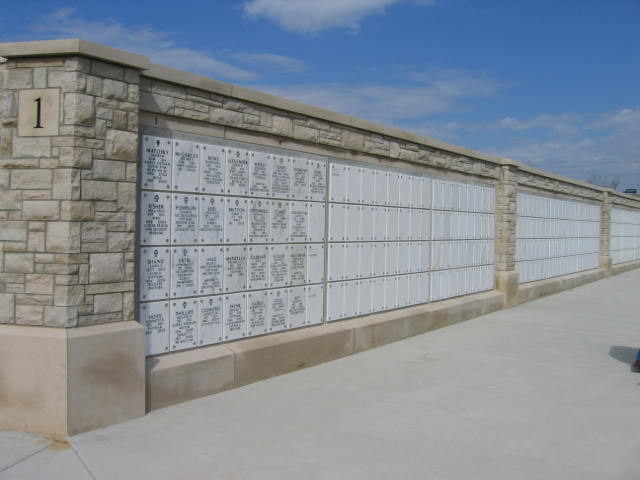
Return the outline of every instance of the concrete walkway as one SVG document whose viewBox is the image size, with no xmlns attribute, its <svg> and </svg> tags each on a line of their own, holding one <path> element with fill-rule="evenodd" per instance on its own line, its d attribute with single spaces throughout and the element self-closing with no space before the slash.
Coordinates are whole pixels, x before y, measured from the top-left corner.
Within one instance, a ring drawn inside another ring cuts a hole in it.
<svg viewBox="0 0 640 480">
<path fill-rule="evenodd" d="M 60 441 L 34 435 L 0 432 L 0 479 L 221 479 L 368 479 L 519 479 L 614 479 L 635 480 L 640 478 L 640 375 L 630 368 L 640 344 L 640 269 L 619 276 L 367 352 L 213 396 L 150 413 L 146 417 Z"/>
</svg>

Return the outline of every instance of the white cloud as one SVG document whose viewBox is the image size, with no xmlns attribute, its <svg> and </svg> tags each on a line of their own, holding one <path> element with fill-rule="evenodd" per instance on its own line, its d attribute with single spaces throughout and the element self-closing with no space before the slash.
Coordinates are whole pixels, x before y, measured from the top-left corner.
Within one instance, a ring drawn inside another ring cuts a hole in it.
<svg viewBox="0 0 640 480">
<path fill-rule="evenodd" d="M 217 59 L 210 53 L 204 50 L 196 50 L 177 46 L 170 32 L 159 31 L 148 25 L 134 26 L 129 27 L 114 19 L 108 19 L 100 21 L 88 21 L 75 15 L 75 11 L 71 9 L 61 9 L 51 14 L 43 16 L 32 26 L 32 30 L 48 38 L 80 38 L 141 54 L 150 57 L 153 62 L 193 72 L 228 80 L 241 81 L 249 81 L 256 80 L 259 76 L 254 72 L 238 67 Z"/>
<path fill-rule="evenodd" d="M 238 61 L 252 65 L 256 65 L 275 72 L 294 73 L 299 73 L 304 71 L 307 67 L 305 62 L 294 58 L 271 53 L 237 53 L 233 55 Z"/>
<path fill-rule="evenodd" d="M 249 0 L 243 4 L 244 12 L 251 17 L 265 17 L 287 30 L 300 33 L 315 33 L 328 28 L 341 27 L 356 29 L 363 18 L 370 15 L 383 13 L 385 8 L 394 4 L 407 2 L 409 0 Z M 410 3 L 421 5 L 433 5 L 436 0 L 418 0 Z"/>
</svg>

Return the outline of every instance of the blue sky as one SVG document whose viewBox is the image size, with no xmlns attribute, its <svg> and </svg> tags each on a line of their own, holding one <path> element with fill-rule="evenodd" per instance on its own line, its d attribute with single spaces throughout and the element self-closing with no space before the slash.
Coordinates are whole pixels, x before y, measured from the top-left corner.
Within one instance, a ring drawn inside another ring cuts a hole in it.
<svg viewBox="0 0 640 480">
<path fill-rule="evenodd" d="M 87 1 L 75 3 L 54 0 L 45 2 L 11 2 L 5 6 L 0 41 L 13 41 L 78 37 L 151 56 L 153 61 L 412 131 L 451 143 L 518 160 L 546 170 L 584 180 L 596 177 L 605 182 L 620 178 L 619 188 L 640 187 L 640 74 L 639 35 L 640 1 L 636 0 L 500 0 L 248 0 L 244 1 L 144 0 Z"/>
</svg>

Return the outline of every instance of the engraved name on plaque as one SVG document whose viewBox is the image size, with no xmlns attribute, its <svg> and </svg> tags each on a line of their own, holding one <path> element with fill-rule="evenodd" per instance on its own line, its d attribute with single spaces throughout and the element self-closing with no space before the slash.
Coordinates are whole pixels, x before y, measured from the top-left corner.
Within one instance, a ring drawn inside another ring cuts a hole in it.
<svg viewBox="0 0 640 480">
<path fill-rule="evenodd" d="M 247 248 L 243 246 L 225 247 L 225 258 L 224 275 L 225 279 L 224 284 L 225 292 L 234 292 L 246 290 L 247 282 Z"/>
<path fill-rule="evenodd" d="M 269 217 L 270 211 L 270 201 L 259 199 L 252 199 L 250 202 L 249 225 L 249 243 L 264 243 L 269 241 L 269 231 L 270 221 Z"/>
<path fill-rule="evenodd" d="M 270 287 L 280 287 L 288 285 L 289 281 L 289 247 L 285 245 L 275 245 L 270 247 L 269 269 L 270 281 Z"/>
<path fill-rule="evenodd" d="M 198 197 L 194 195 L 180 194 L 174 194 L 172 205 L 172 244 L 191 244 L 198 243 Z"/>
<path fill-rule="evenodd" d="M 251 155 L 249 151 L 232 148 L 226 150 L 226 190 L 227 194 L 234 195 L 245 195 L 248 193 L 249 179 L 249 163 Z"/>
<path fill-rule="evenodd" d="M 326 194 L 326 163 L 323 161 L 309 161 L 309 199 L 316 201 L 324 201 Z"/>
<path fill-rule="evenodd" d="M 225 190 L 225 176 L 226 158 L 225 149 L 219 146 L 205 144 L 200 146 L 201 156 L 200 191 L 204 193 L 217 194 L 224 194 Z"/>
<path fill-rule="evenodd" d="M 269 316 L 270 317 L 269 324 L 269 332 L 275 332 L 288 328 L 288 289 L 269 290 L 270 301 Z"/>
<path fill-rule="evenodd" d="M 323 322 L 324 318 L 324 285 L 312 285 L 306 287 L 307 291 L 307 324 L 319 324 Z"/>
<path fill-rule="evenodd" d="M 289 218 L 290 204 L 286 201 L 271 201 L 271 213 L 270 217 L 271 229 L 271 242 L 278 243 L 284 243 L 289 241 Z"/>
<path fill-rule="evenodd" d="M 185 299 L 171 302 L 170 344 L 170 347 L 172 351 L 198 346 L 197 330 L 198 322 L 198 299 Z"/>
<path fill-rule="evenodd" d="M 269 247 L 265 245 L 253 245 L 248 247 L 248 287 L 250 290 L 266 288 L 268 287 L 269 279 L 268 273 L 269 255 Z"/>
<path fill-rule="evenodd" d="M 290 254 L 290 259 L 289 263 L 290 267 L 290 285 L 302 285 L 307 283 L 306 276 L 307 263 L 306 258 L 306 245 L 291 245 L 289 250 Z"/>
<path fill-rule="evenodd" d="M 247 301 L 245 293 L 235 293 L 237 294 L 226 295 L 224 301 L 224 326 L 223 328 L 225 340 L 233 340 L 246 336 L 247 320 Z"/>
<path fill-rule="evenodd" d="M 207 244 L 223 243 L 224 239 L 224 221 L 225 201 L 223 197 L 205 196 L 200 196 L 199 215 L 200 219 L 199 230 L 200 243 Z"/>
<path fill-rule="evenodd" d="M 162 353 L 169 351 L 169 320 L 170 314 L 168 301 L 145 303 L 140 305 L 140 323 L 145 327 L 145 338 L 146 354 L 150 355 Z"/>
<path fill-rule="evenodd" d="M 291 194 L 291 159 L 283 156 L 273 156 L 272 175 L 272 191 L 273 197 L 280 198 L 290 198 Z"/>
<path fill-rule="evenodd" d="M 211 295 L 223 292 L 224 268 L 224 248 L 219 246 L 200 247 L 199 262 L 199 286 L 201 295 Z"/>
<path fill-rule="evenodd" d="M 167 245 L 170 243 L 171 211 L 171 195 L 159 192 L 142 192 L 141 221 L 142 225 L 141 240 L 143 245 Z"/>
<path fill-rule="evenodd" d="M 200 145 L 192 142 L 175 140 L 173 152 L 173 190 L 195 192 L 199 191 L 200 177 L 199 173 L 200 167 Z"/>
<path fill-rule="evenodd" d="M 146 189 L 165 189 L 169 190 L 171 187 L 171 177 L 172 173 L 171 169 L 173 152 L 173 148 L 172 141 L 169 139 L 151 136 L 144 136 L 142 148 L 142 187 Z"/>
<path fill-rule="evenodd" d="M 141 270 L 140 279 L 140 297 L 142 301 L 153 300 L 159 300 L 169 298 L 170 290 L 169 280 L 170 278 L 170 249 L 158 247 L 156 248 L 141 248 L 140 266 Z"/>
<path fill-rule="evenodd" d="M 324 281 L 324 244 L 309 244 L 305 246 L 307 251 L 306 259 L 307 263 L 307 283 L 319 283 Z"/>
<path fill-rule="evenodd" d="M 207 345 L 221 342 L 223 338 L 223 296 L 211 296 L 199 299 L 199 317 L 198 336 L 200 345 Z"/>
<path fill-rule="evenodd" d="M 268 292 L 264 291 L 259 292 L 252 292 L 247 294 L 247 302 L 248 330 L 247 334 L 250 336 L 263 334 L 268 332 L 268 315 L 269 299 Z"/>
<path fill-rule="evenodd" d="M 289 289 L 289 324 L 290 328 L 296 328 L 304 326 L 307 322 L 306 319 L 306 290 L 304 286 Z"/>
<path fill-rule="evenodd" d="M 259 152 L 255 152 L 251 159 L 250 168 L 250 195 L 260 197 L 271 197 L 271 173 L 272 163 L 271 156 L 267 154 Z"/>
<path fill-rule="evenodd" d="M 248 223 L 248 200 L 245 198 L 226 198 L 225 225 L 225 237 L 227 243 L 247 243 Z"/>
<path fill-rule="evenodd" d="M 301 158 L 292 158 L 292 172 L 291 195 L 293 199 L 302 200 L 307 200 L 309 197 L 309 187 L 308 183 L 309 179 L 309 161 Z"/>
<path fill-rule="evenodd" d="M 297 241 L 301 242 L 306 241 L 307 237 L 308 215 L 308 208 L 306 202 L 291 202 L 290 213 L 290 240 L 294 242 Z"/>
<path fill-rule="evenodd" d="M 198 294 L 198 248 L 188 247 L 178 247 L 172 249 L 172 255 L 171 262 L 172 266 L 171 277 L 171 287 L 172 297 L 176 298 L 189 296 Z"/>
</svg>

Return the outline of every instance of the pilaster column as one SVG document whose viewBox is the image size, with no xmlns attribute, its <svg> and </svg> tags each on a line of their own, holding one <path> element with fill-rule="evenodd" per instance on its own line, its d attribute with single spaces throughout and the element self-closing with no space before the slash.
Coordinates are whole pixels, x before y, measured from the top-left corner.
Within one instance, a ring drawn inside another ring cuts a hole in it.
<svg viewBox="0 0 640 480">
<path fill-rule="evenodd" d="M 496 225 L 495 256 L 495 275 L 496 289 L 504 294 L 504 307 L 518 305 L 519 274 L 516 270 L 516 235 L 517 213 L 517 185 L 518 171 L 517 166 L 508 164 L 501 166 L 499 183 L 496 189 Z"/>
</svg>

